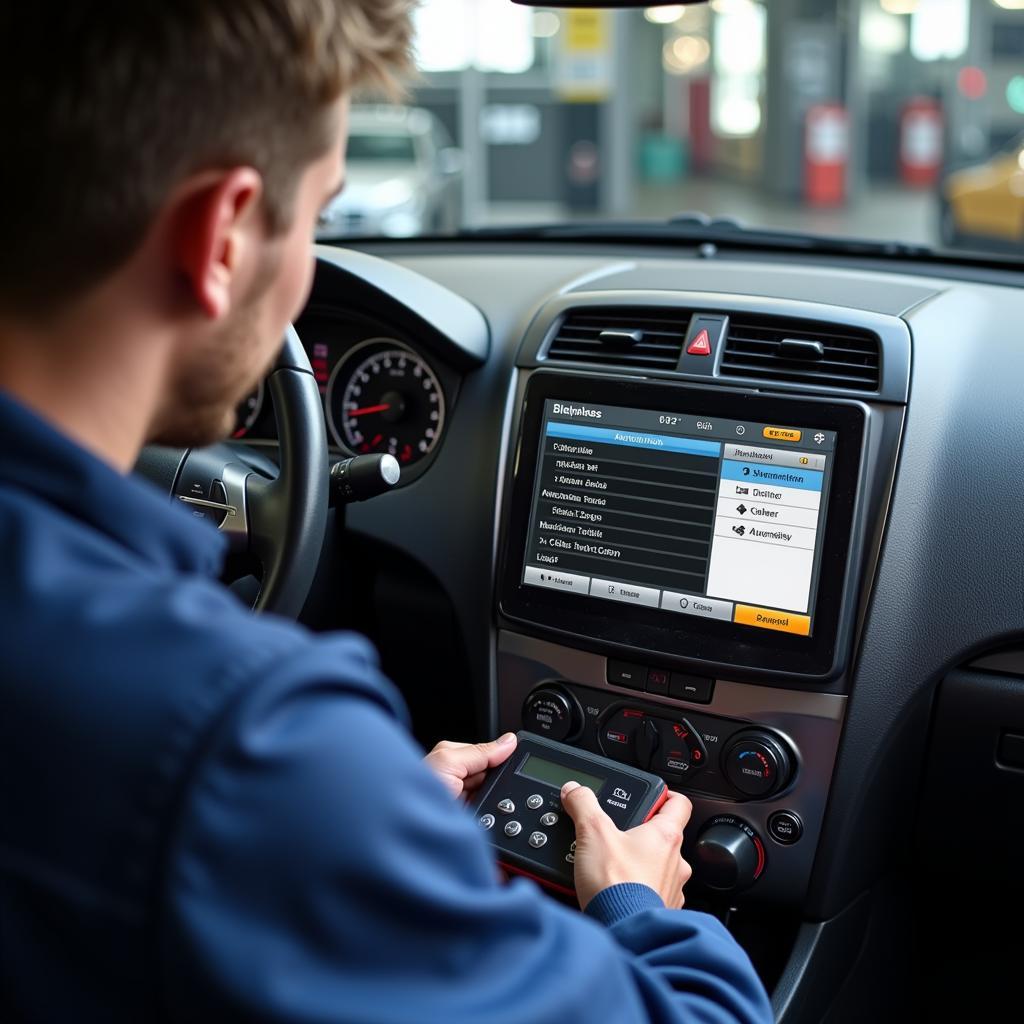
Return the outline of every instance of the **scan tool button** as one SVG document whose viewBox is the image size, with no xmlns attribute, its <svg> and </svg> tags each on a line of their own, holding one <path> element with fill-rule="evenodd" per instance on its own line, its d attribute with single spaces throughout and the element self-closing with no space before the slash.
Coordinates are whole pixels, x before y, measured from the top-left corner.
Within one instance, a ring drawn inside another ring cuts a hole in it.
<svg viewBox="0 0 1024 1024">
<path fill-rule="evenodd" d="M 510 814 L 515 812 L 515 805 L 512 800 L 508 798 L 504 798 L 497 805 L 499 811 L 505 814 Z"/>
<path fill-rule="evenodd" d="M 533 794 L 527 799 L 526 804 L 529 809 L 534 810 L 539 809 L 544 803 L 544 797 L 538 794 Z"/>
<path fill-rule="evenodd" d="M 518 835 L 522 830 L 521 824 L 517 820 L 512 820 L 507 822 L 504 828 L 504 831 L 507 836 L 514 837 Z"/>
<path fill-rule="evenodd" d="M 495 822 L 494 814 L 487 813 L 480 817 L 478 821 L 479 826 L 486 830 L 491 829 Z"/>
<path fill-rule="evenodd" d="M 548 839 L 547 835 L 543 832 L 539 831 L 534 831 L 530 836 L 528 841 L 531 847 L 539 849 L 547 843 Z"/>
<path fill-rule="evenodd" d="M 557 823 L 559 819 L 559 815 L 554 812 L 547 812 L 540 819 L 541 824 L 547 827 L 551 827 Z"/>
</svg>

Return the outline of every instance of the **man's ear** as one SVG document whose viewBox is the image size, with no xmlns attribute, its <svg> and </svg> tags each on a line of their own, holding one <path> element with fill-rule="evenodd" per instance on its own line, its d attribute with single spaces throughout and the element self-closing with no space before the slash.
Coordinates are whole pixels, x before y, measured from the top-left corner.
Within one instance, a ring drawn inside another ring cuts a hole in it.
<svg viewBox="0 0 1024 1024">
<path fill-rule="evenodd" d="M 238 293 L 238 276 L 246 276 L 246 262 L 258 231 L 263 184 L 260 174 L 251 167 L 239 167 L 227 171 L 205 172 L 188 183 L 179 198 L 179 213 L 174 234 L 174 256 L 178 270 L 186 282 L 190 296 L 206 316 L 212 319 L 220 319 L 230 311 L 234 295 Z"/>
</svg>

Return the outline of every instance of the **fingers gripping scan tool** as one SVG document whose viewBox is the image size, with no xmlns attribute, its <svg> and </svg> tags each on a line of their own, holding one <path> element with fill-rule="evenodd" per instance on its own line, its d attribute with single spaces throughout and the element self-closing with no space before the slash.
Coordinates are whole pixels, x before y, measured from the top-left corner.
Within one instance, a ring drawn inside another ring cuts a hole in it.
<svg viewBox="0 0 1024 1024">
<path fill-rule="evenodd" d="M 525 875 L 553 889 L 569 894 L 574 893 L 575 830 L 572 820 L 562 805 L 560 791 L 565 782 L 576 781 L 594 791 L 601 807 L 623 832 L 650 819 L 669 795 L 663 779 L 628 765 L 521 730 L 515 752 L 506 762 L 488 774 L 473 805 L 479 826 L 486 831 L 497 851 L 499 861 L 508 871 Z"/>
</svg>

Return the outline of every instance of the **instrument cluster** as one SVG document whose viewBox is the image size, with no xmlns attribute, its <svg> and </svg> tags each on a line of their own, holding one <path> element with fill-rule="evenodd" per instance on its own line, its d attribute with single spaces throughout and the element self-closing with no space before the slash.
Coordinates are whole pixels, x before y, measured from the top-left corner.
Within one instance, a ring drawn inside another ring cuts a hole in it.
<svg viewBox="0 0 1024 1024">
<path fill-rule="evenodd" d="M 403 467 L 403 482 L 408 482 L 426 469 L 442 442 L 446 421 L 458 384 L 458 375 L 423 352 L 422 348 L 381 322 L 365 317 L 314 306 L 307 310 L 295 326 L 306 350 L 322 396 L 329 446 L 341 455 L 392 454 Z M 262 382 L 239 406 L 233 439 L 259 445 L 275 443 L 277 434 L 269 391 Z"/>
</svg>

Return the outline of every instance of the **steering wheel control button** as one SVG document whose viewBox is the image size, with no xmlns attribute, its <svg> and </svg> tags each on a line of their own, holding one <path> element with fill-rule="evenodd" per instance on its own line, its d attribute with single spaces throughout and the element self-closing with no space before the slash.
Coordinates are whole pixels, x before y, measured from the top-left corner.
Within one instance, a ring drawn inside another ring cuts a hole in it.
<svg viewBox="0 0 1024 1024">
<path fill-rule="evenodd" d="M 803 827 L 801 819 L 793 812 L 784 810 L 775 812 L 768 818 L 768 832 L 772 839 L 782 845 L 792 845 L 800 839 L 803 833 Z"/>
<path fill-rule="evenodd" d="M 540 823 L 546 827 L 550 827 L 555 825 L 559 820 L 559 815 L 554 812 L 548 812 L 541 816 Z"/>
<path fill-rule="evenodd" d="M 582 728 L 583 716 L 582 711 L 576 698 L 561 686 L 550 685 L 539 688 L 528 696 L 524 704 L 522 715 L 523 727 L 530 731 L 560 742 L 570 740 Z"/>
<path fill-rule="evenodd" d="M 512 820 L 507 822 L 504 828 L 505 835 L 512 837 L 516 837 L 522 830 L 522 824 L 516 820 Z"/>
<path fill-rule="evenodd" d="M 545 832 L 539 831 L 535 831 L 531 833 L 528 841 L 530 846 L 538 849 L 546 845 L 548 838 Z"/>
<path fill-rule="evenodd" d="M 499 811 L 504 814 L 511 814 L 515 812 L 515 804 L 510 798 L 504 798 L 497 805 Z"/>
<path fill-rule="evenodd" d="M 646 689 L 648 693 L 661 696 L 668 696 L 670 673 L 666 670 L 653 668 L 648 671 L 648 675 Z"/>
<path fill-rule="evenodd" d="M 493 826 L 495 822 L 495 818 L 493 814 L 488 813 L 481 816 L 478 820 L 478 825 L 485 830 L 490 830 Z"/>
<path fill-rule="evenodd" d="M 669 684 L 669 696 L 674 699 L 698 703 L 710 703 L 712 698 L 714 684 L 711 678 L 692 675 L 685 673 L 672 673 Z"/>
<path fill-rule="evenodd" d="M 607 665 L 607 680 L 611 684 L 643 691 L 647 686 L 648 672 L 647 667 L 626 662 L 609 659 Z"/>
<path fill-rule="evenodd" d="M 538 794 L 533 794 L 527 799 L 526 804 L 529 809 L 536 810 L 543 806 L 544 802 L 544 797 Z"/>
<path fill-rule="evenodd" d="M 740 734 L 729 744 L 723 756 L 725 774 L 732 785 L 744 795 L 754 798 L 765 798 L 782 789 L 788 780 L 791 768 L 791 760 L 786 746 L 769 732 L 762 730 L 752 730 Z"/>
</svg>

